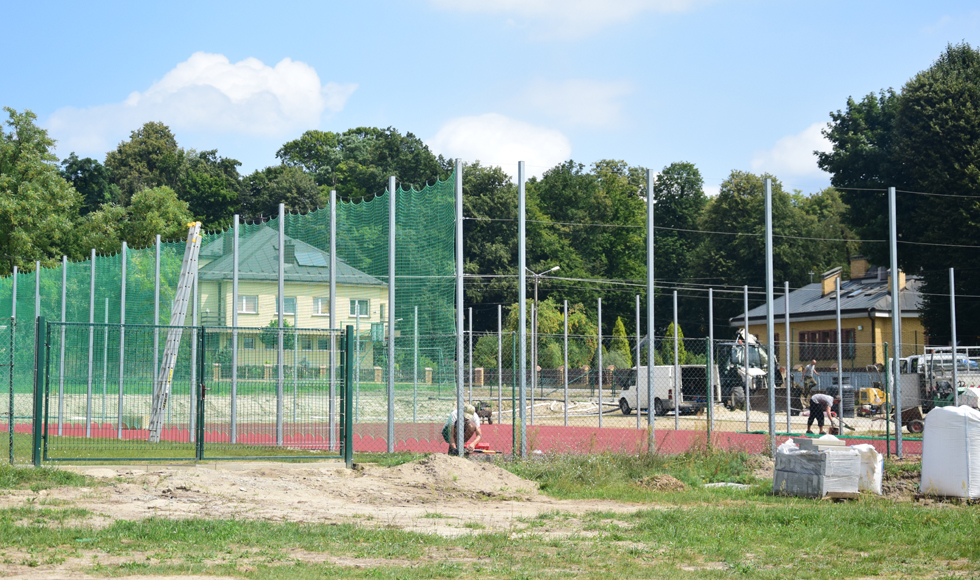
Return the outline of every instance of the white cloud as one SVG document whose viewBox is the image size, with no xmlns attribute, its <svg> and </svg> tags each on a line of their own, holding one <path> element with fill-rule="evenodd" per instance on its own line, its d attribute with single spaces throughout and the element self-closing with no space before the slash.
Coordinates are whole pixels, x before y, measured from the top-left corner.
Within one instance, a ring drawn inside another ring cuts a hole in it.
<svg viewBox="0 0 980 580">
<path fill-rule="evenodd" d="M 511 175 L 516 175 L 518 161 L 524 161 L 528 176 L 538 175 L 569 158 L 571 154 L 571 146 L 567 137 L 560 132 L 532 125 L 497 114 L 491 113 L 477 116 L 461 117 L 449 120 L 440 129 L 427 143 L 433 151 L 451 158 L 459 157 L 468 162 L 480 161 L 484 166 L 498 166 Z"/>
<path fill-rule="evenodd" d="M 768 172 L 779 177 L 788 176 L 807 176 L 820 175 L 823 171 L 819 169 L 814 151 L 829 152 L 832 148 L 830 143 L 821 133 L 821 129 L 827 125 L 821 121 L 813 124 L 798 134 L 784 137 L 778 140 L 773 148 L 767 151 L 756 151 L 750 164 L 754 172 Z"/>
<path fill-rule="evenodd" d="M 436 8 L 461 12 L 500 15 L 517 19 L 516 26 L 527 26 L 527 21 L 533 21 L 535 34 L 567 38 L 576 38 L 594 33 L 608 26 L 628 21 L 645 12 L 669 13 L 686 11 L 712 0 L 618 0 L 611 2 L 604 0 L 429 0 Z"/>
<path fill-rule="evenodd" d="M 531 83 L 521 102 L 570 124 L 598 127 L 609 127 L 618 125 L 621 120 L 621 105 L 618 99 L 633 92 L 631 83 L 624 81 L 600 81 L 580 79 L 572 79 L 561 82 L 535 81 Z"/>
<path fill-rule="evenodd" d="M 321 83 L 317 71 L 307 64 L 286 58 L 271 67 L 252 57 L 232 64 L 225 55 L 196 52 L 143 92 L 133 92 L 122 102 L 83 108 L 65 107 L 54 112 L 46 123 L 53 137 L 59 140 L 59 151 L 102 153 L 147 121 L 160 121 L 177 130 L 244 134 L 265 137 L 281 136 L 297 130 L 316 128 L 323 114 L 340 111 L 356 88 L 356 84 Z"/>
</svg>

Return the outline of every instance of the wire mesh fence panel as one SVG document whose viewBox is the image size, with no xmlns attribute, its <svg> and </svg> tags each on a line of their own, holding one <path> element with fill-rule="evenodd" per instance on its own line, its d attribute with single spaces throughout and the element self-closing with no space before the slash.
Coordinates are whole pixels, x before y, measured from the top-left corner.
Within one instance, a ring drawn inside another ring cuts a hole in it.
<svg viewBox="0 0 980 580">
<path fill-rule="evenodd" d="M 142 325 L 48 323 L 47 374 L 44 401 L 44 459 L 50 461 L 120 459 L 194 459 L 195 451 L 191 438 L 190 412 L 196 391 L 189 379 L 189 344 L 193 329 L 184 330 L 184 347 L 179 357 L 167 404 L 168 418 L 164 423 L 159 443 L 148 443 L 156 370 L 153 365 L 153 340 L 158 333 L 167 333 L 171 328 Z M 121 352 L 120 344 L 127 345 Z"/>
<path fill-rule="evenodd" d="M 204 455 L 209 458 L 257 456 L 297 456 L 340 451 L 339 417 L 341 412 L 341 390 L 336 384 L 344 380 L 339 368 L 342 355 L 339 331 L 313 329 L 243 328 L 207 328 L 204 334 L 205 432 Z M 232 373 L 231 350 L 237 350 L 237 372 Z M 335 382 L 331 401 L 331 375 Z M 279 351 L 280 337 L 284 348 Z M 331 423 L 331 411 L 336 415 Z"/>
<path fill-rule="evenodd" d="M 13 343 L 15 318 L 0 319 L 0 383 L 3 401 L 0 405 L 3 414 L 0 418 L 0 435 L 3 435 L 3 440 L 0 445 L 4 452 L 0 455 L 0 462 L 15 463 L 15 457 L 21 454 L 15 454 L 15 433 L 17 429 L 18 421 L 23 419 L 15 415 L 17 397 L 14 391 L 13 371 Z M 23 434 L 16 436 L 19 441 L 24 438 Z M 0 286 L 0 296 L 4 288 Z"/>
</svg>

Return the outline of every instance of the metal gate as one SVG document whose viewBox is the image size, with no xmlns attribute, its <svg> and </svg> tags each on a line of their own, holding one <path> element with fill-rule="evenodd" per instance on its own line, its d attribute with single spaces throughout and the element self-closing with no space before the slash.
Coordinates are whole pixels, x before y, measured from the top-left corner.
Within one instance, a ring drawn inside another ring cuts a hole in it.
<svg viewBox="0 0 980 580">
<path fill-rule="evenodd" d="M 41 317 L 37 322 L 37 370 L 35 381 L 33 446 L 35 466 L 45 461 L 149 461 L 339 458 L 352 465 L 352 408 L 353 330 L 273 328 L 185 327 L 158 441 L 150 443 L 150 424 L 154 382 L 163 354 L 164 339 L 171 327 L 163 326 L 47 322 Z"/>
</svg>

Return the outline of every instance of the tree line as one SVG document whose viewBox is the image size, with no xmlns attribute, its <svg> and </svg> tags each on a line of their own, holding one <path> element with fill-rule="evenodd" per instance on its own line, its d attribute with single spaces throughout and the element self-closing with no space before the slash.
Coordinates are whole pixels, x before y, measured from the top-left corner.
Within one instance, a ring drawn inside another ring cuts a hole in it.
<svg viewBox="0 0 980 580">
<path fill-rule="evenodd" d="M 980 236 L 980 54 L 966 43 L 949 47 L 931 67 L 912 78 L 898 91 L 889 89 L 847 101 L 845 109 L 832 112 L 825 132 L 834 149 L 817 155 L 818 165 L 831 174 L 832 187 L 816 192 L 787 191 L 777 176 L 733 170 L 721 185 L 718 196 L 708 198 L 697 166 L 680 160 L 661 168 L 652 191 L 647 191 L 646 168 L 618 160 L 600 160 L 587 165 L 569 159 L 527 182 L 527 265 L 535 273 L 560 265 L 560 271 L 539 280 L 542 321 L 565 300 L 591 325 L 596 321 L 596 299 L 602 296 L 604 334 L 621 326 L 634 335 L 634 295 L 646 293 L 646 202 L 651 196 L 656 205 L 655 275 L 665 285 L 654 300 L 658 334 L 666 333 L 673 316 L 671 288 L 677 287 L 680 325 L 687 336 L 705 336 L 708 330 L 706 288 L 717 287 L 715 306 L 716 336 L 729 336 L 726 319 L 742 312 L 741 286 L 759 291 L 765 285 L 763 180 L 773 179 L 774 279 L 797 288 L 810 282 L 813 275 L 847 263 L 858 252 L 883 265 L 888 265 L 886 188 L 941 194 L 945 197 L 901 194 L 899 205 L 900 262 L 904 271 L 924 277 L 924 321 L 934 344 L 949 336 L 948 267 L 956 267 L 958 293 L 969 296 L 980 275 L 973 258 Z M 398 177 L 401 186 L 419 188 L 452 174 L 452 161 L 433 154 L 419 138 L 392 128 L 359 127 L 342 133 L 309 130 L 276 151 L 277 163 L 243 176 L 239 162 L 213 151 L 184 150 L 166 124 L 147 122 L 101 160 L 70 155 L 59 162 L 53 153 L 53 142 L 31 112 L 5 109 L 9 117 L 0 133 L 0 275 L 9 275 L 14 265 L 30 271 L 35 260 L 55 266 L 62 255 L 84 260 L 92 247 L 103 254 L 117 251 L 123 239 L 135 247 L 150 245 L 157 233 L 166 239 L 182 239 L 186 222 L 196 219 L 211 231 L 227 228 L 236 213 L 246 221 L 260 221 L 276 215 L 279 202 L 298 214 L 324 206 L 331 188 L 343 199 L 358 199 L 384 192 L 389 174 Z M 504 170 L 472 160 L 464 164 L 464 269 L 468 273 L 465 301 L 474 308 L 474 329 L 496 330 L 498 303 L 509 309 L 517 300 L 517 186 Z M 958 303 L 959 335 L 974 342 L 980 302 L 969 297 Z"/>
</svg>

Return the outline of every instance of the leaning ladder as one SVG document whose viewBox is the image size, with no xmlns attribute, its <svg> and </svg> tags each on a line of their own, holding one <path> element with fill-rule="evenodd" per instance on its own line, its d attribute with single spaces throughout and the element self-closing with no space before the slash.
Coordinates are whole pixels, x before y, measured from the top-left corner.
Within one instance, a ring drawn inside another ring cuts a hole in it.
<svg viewBox="0 0 980 580">
<path fill-rule="evenodd" d="M 151 415 L 149 425 L 149 442 L 156 443 L 160 441 L 164 417 L 171 390 L 172 379 L 182 335 L 183 327 L 196 276 L 201 242 L 201 222 L 191 222 L 180 274 L 173 303 L 168 334 L 158 375 L 154 383 Z"/>
</svg>

